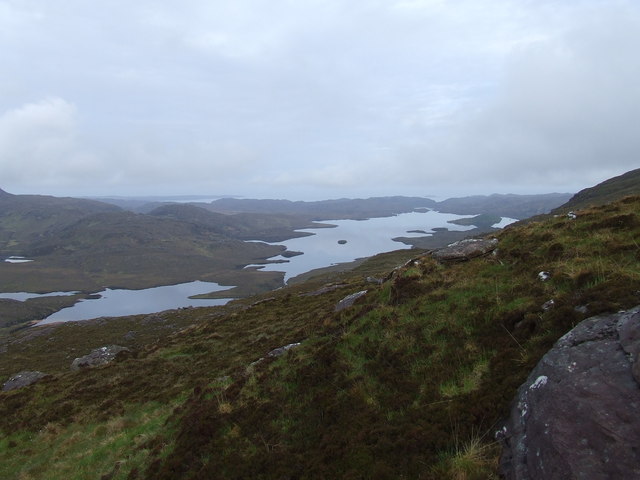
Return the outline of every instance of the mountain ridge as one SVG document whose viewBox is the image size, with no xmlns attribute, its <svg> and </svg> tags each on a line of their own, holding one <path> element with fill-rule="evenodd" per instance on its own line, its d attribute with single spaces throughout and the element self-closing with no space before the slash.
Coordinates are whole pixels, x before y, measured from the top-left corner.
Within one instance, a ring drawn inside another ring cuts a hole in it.
<svg viewBox="0 0 640 480">
<path fill-rule="evenodd" d="M 565 213 L 572 209 L 586 208 L 590 206 L 598 206 L 615 200 L 627 195 L 640 195 L 640 169 L 635 169 L 618 176 L 608 179 L 594 186 L 584 189 L 577 193 L 566 203 L 555 209 L 552 213 Z"/>
<path fill-rule="evenodd" d="M 7 478 L 19 475 L 52 479 L 98 474 L 116 479 L 239 478 L 425 478 L 497 478 L 499 447 L 492 439 L 495 426 L 507 413 L 517 389 L 554 342 L 584 318 L 631 307 L 639 303 L 640 275 L 637 238 L 640 233 L 640 195 L 565 215 L 550 216 L 493 233 L 498 245 L 494 253 L 459 262 L 438 262 L 429 254 L 407 251 L 378 255 L 351 272 L 331 275 L 217 308 L 194 309 L 23 332 L 0 355 L 0 373 L 5 379 L 18 368 L 40 370 L 53 375 L 27 388 L 1 394 L 0 411 L 0 473 Z M 69 373 L 72 357 L 116 342 L 132 348 L 108 366 Z M 340 299 L 361 292 L 354 305 L 336 312 Z M 164 325 L 182 325 L 170 335 L 160 335 Z M 138 344 L 131 332 L 147 339 Z"/>
</svg>

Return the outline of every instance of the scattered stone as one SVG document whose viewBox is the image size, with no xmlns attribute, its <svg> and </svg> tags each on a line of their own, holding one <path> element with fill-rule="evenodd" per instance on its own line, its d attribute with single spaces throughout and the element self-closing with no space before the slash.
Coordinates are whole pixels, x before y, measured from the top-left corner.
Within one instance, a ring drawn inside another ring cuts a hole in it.
<svg viewBox="0 0 640 480">
<path fill-rule="evenodd" d="M 301 345 L 301 342 L 295 342 L 297 343 L 292 343 L 275 349 L 271 351 L 267 354 L 268 357 L 272 357 L 273 358 L 281 356 L 289 350 L 298 346 Z"/>
<path fill-rule="evenodd" d="M 109 345 L 111 346 L 106 346 L 92 350 L 90 354 L 74 359 L 71 365 L 71 370 L 78 370 L 82 368 L 99 366 L 111 362 L 120 352 L 127 351 L 131 351 L 128 348 L 116 345 Z"/>
<path fill-rule="evenodd" d="M 567 213 L 567 218 L 569 218 L 571 220 L 575 220 L 577 217 L 576 213 L 572 211 L 571 211 Z"/>
<path fill-rule="evenodd" d="M 582 314 L 587 314 L 588 312 L 588 307 L 585 305 L 575 306 L 574 309 L 575 311 Z"/>
<path fill-rule="evenodd" d="M 367 276 L 366 278 L 366 282 L 380 285 L 383 283 L 383 279 L 370 276 Z"/>
<path fill-rule="evenodd" d="M 592 317 L 582 322 L 559 340 L 542 359 L 519 389 L 506 425 L 495 435 L 504 444 L 500 468 L 505 480 L 546 479 L 623 479 L 640 478 L 640 417 L 636 414 L 640 408 L 640 361 L 640 306 L 626 312 Z"/>
<path fill-rule="evenodd" d="M 552 299 L 550 299 L 541 306 L 542 310 L 547 311 L 551 309 L 555 306 L 555 301 Z"/>
<path fill-rule="evenodd" d="M 142 319 L 141 323 L 145 325 L 156 323 L 161 323 L 166 322 L 166 319 L 163 314 L 149 314 L 151 315 L 147 315 Z"/>
<path fill-rule="evenodd" d="M 544 282 L 548 281 L 551 277 L 551 275 L 550 273 L 545 271 L 542 271 L 538 273 L 538 279 L 543 282 Z"/>
<path fill-rule="evenodd" d="M 41 379 L 49 376 L 48 374 L 38 371 L 22 371 L 10 377 L 3 385 L 2 391 L 9 391 L 17 389 L 33 384 Z"/>
<path fill-rule="evenodd" d="M 361 298 L 363 296 L 367 294 L 367 290 L 362 290 L 364 291 L 357 292 L 349 295 L 343 298 L 335 307 L 335 312 L 338 312 L 347 308 L 353 305 L 357 299 Z"/>
<path fill-rule="evenodd" d="M 311 292 L 305 293 L 300 294 L 299 296 L 303 297 L 308 296 L 315 296 L 325 294 L 340 288 L 346 287 L 349 284 L 335 284 L 331 285 L 326 285 L 319 289 Z"/>
<path fill-rule="evenodd" d="M 422 257 L 415 257 L 405 262 L 405 264 L 401 267 L 398 268 L 406 267 L 404 268 L 409 267 L 422 264 L 421 263 L 421 261 Z"/>
<path fill-rule="evenodd" d="M 452 243 L 446 247 L 437 249 L 431 252 L 431 256 L 435 259 L 442 262 L 450 261 L 465 261 L 475 257 L 485 255 L 493 251 L 497 247 L 498 241 L 495 237 L 488 239 L 467 239 Z"/>
<path fill-rule="evenodd" d="M 128 341 L 133 341 L 136 337 L 136 332 L 134 331 L 129 331 L 124 335 L 124 339 Z"/>
<path fill-rule="evenodd" d="M 250 363 L 246 369 L 247 373 L 253 373 L 253 372 L 255 369 L 255 367 L 263 362 L 264 362 L 265 358 L 263 357 L 262 357 L 257 360 L 253 362 Z"/>
<path fill-rule="evenodd" d="M 274 297 L 267 297 L 269 298 L 262 299 L 255 302 L 250 305 L 250 307 L 254 307 L 262 304 L 271 302 L 277 299 Z"/>
</svg>

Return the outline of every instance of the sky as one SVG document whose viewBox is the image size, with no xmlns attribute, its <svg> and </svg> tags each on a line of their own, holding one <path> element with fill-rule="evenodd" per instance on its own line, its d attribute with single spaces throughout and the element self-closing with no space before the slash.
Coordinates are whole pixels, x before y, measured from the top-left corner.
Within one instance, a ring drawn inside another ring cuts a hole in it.
<svg viewBox="0 0 640 480">
<path fill-rule="evenodd" d="M 640 0 L 195 0 L 102 0 L 0 0 L 0 188 L 10 192 L 84 196 L 133 195 L 237 195 L 260 198 L 313 199 L 388 195 L 455 196 L 470 194 L 574 192 L 640 166 Z"/>
</svg>

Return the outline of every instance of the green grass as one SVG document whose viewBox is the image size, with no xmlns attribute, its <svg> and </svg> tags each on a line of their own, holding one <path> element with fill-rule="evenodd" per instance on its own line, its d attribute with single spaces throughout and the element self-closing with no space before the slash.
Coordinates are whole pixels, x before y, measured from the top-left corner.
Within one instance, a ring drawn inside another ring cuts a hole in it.
<svg viewBox="0 0 640 480">
<path fill-rule="evenodd" d="M 90 478 L 98 478 L 102 475 L 112 473 L 114 479 L 124 479 L 133 471 L 143 467 L 153 447 L 160 458 L 165 453 L 162 447 L 154 446 L 152 440 L 168 433 L 164 429 L 165 422 L 172 411 L 172 405 L 152 402 L 141 406 L 134 405 L 127 408 L 125 414 L 112 417 L 103 422 L 84 423 L 80 420 L 67 425 L 48 423 L 37 432 L 31 433 L 21 432 L 5 436 L 0 442 L 0 478 L 14 479 L 84 480 Z"/>
<path fill-rule="evenodd" d="M 461 479 L 496 478 L 498 448 L 491 440 L 493 427 L 506 413 L 519 385 L 554 341 L 587 316 L 628 308 L 640 303 L 640 227 L 636 221 L 640 197 L 614 205 L 581 211 L 575 220 L 553 217 L 500 231 L 498 253 L 459 264 L 441 265 L 427 257 L 405 266 L 411 251 L 378 256 L 349 273 L 329 272 L 318 278 L 225 307 L 161 314 L 162 322 L 143 324 L 144 317 L 90 327 L 68 326 L 44 336 L 10 344 L 9 355 L 35 369 L 51 369 L 57 376 L 23 390 L 4 394 L 0 406 L 0 428 L 18 447 L 2 443 L 2 458 L 13 476 L 21 462 L 31 478 L 57 478 L 56 462 L 30 450 L 29 442 L 37 437 L 52 452 L 64 452 L 70 466 L 84 459 L 97 471 L 107 473 L 121 460 L 119 475 L 142 479 L 205 478 L 358 478 Z M 138 322 L 141 338 L 130 356 L 107 367 L 77 374 L 67 373 L 67 356 L 81 343 L 85 350 L 92 342 L 121 335 Z M 335 313 L 334 306 L 344 295 L 366 289 L 370 291 L 351 308 Z M 267 358 L 246 368 L 274 348 L 302 340 L 302 345 L 277 358 Z M 346 286 L 318 296 L 301 296 L 329 282 L 346 282 Z M 124 428 L 108 434 L 108 424 L 131 421 L 131 434 Z M 163 427 L 153 424 L 149 404 L 162 411 Z M 367 276 L 385 277 L 390 279 L 380 286 L 366 281 Z M 110 447 L 85 446 L 96 435 Z M 551 272 L 548 282 L 538 280 L 538 271 Z M 148 438 L 139 451 L 135 439 L 138 434 Z M 541 305 L 553 298 L 555 307 L 544 311 Z M 609 221 L 612 214 L 625 217 L 625 222 Z M 175 325 L 163 335 L 161 325 Z M 63 352 L 45 357 L 43 350 Z M 85 445 L 74 446 L 73 435 Z M 268 296 L 272 301 L 251 305 Z"/>
</svg>

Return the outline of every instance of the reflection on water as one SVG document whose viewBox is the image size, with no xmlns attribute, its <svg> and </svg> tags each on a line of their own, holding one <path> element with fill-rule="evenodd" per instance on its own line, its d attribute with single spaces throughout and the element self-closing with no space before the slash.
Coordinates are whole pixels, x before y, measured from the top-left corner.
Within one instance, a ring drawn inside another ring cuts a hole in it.
<svg viewBox="0 0 640 480">
<path fill-rule="evenodd" d="M 190 296 L 225 290 L 232 288 L 211 282 L 194 281 L 189 283 L 165 286 L 139 290 L 117 290 L 107 289 L 98 293 L 101 298 L 82 300 L 70 307 L 61 310 L 51 315 L 39 323 L 39 325 L 56 322 L 73 321 L 83 320 L 105 316 L 113 317 L 158 312 L 165 310 L 193 306 L 214 306 L 226 304 L 230 299 L 191 299 Z"/>
<path fill-rule="evenodd" d="M 388 251 L 410 248 L 408 245 L 393 241 L 393 237 L 420 237 L 426 235 L 415 231 L 421 231 L 431 235 L 435 228 L 444 227 L 450 230 L 459 231 L 471 230 L 473 226 L 463 226 L 447 223 L 448 221 L 468 217 L 466 216 L 427 211 L 400 214 L 392 217 L 374 218 L 366 220 L 330 220 L 322 222 L 333 224 L 335 228 L 306 229 L 301 231 L 315 233 L 313 235 L 275 243 L 286 246 L 288 250 L 305 252 L 304 254 L 287 259 L 281 256 L 273 257 L 269 260 L 284 260 L 288 263 L 269 264 L 260 268 L 265 271 L 285 271 L 285 281 L 292 277 L 314 269 L 342 263 Z M 344 239 L 347 243 L 338 243 Z"/>
</svg>

